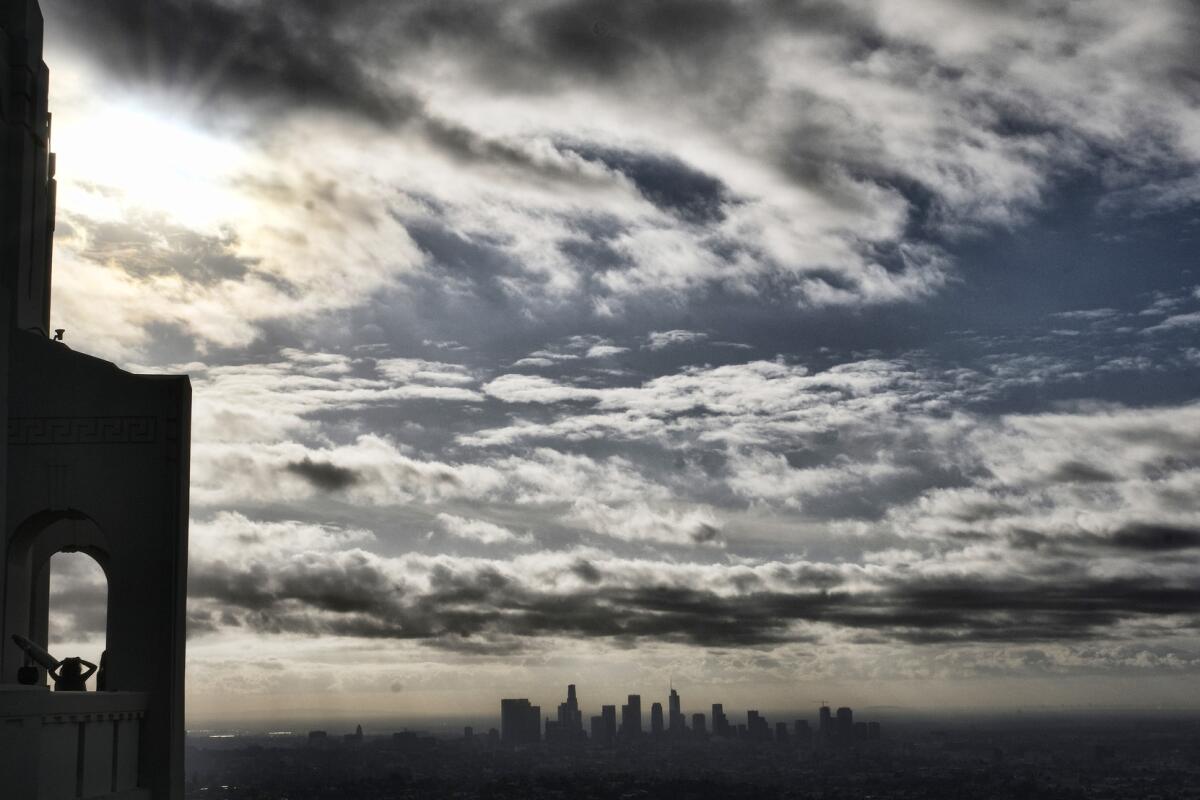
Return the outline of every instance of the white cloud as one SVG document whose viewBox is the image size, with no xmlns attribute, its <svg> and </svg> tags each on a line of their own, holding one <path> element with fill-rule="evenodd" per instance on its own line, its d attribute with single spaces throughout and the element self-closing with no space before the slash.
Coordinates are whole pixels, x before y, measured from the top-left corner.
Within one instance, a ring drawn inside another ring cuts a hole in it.
<svg viewBox="0 0 1200 800">
<path fill-rule="evenodd" d="M 459 538 L 475 541 L 487 545 L 503 543 L 517 543 L 528 544 L 534 541 L 532 534 L 517 534 L 505 527 L 479 519 L 470 519 L 442 512 L 437 515 L 437 519 L 446 533 Z"/>
<path fill-rule="evenodd" d="M 671 346 L 687 344 L 702 341 L 708 337 L 706 333 L 680 329 L 675 329 L 666 331 L 652 331 L 646 338 L 645 347 L 651 350 L 661 350 Z"/>
<path fill-rule="evenodd" d="M 586 357 L 591 358 L 607 358 L 621 353 L 628 352 L 629 348 L 625 347 L 608 344 L 598 344 L 590 347 L 586 353 Z"/>
</svg>

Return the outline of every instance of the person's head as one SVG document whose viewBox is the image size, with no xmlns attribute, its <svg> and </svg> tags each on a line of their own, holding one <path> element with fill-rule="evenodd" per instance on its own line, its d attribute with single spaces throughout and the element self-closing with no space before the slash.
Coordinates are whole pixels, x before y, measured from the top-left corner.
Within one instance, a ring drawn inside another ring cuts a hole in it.
<svg viewBox="0 0 1200 800">
<path fill-rule="evenodd" d="M 72 657 L 62 660 L 60 664 L 59 675 L 62 677 L 78 677 L 82 675 L 82 660 L 78 657 Z"/>
</svg>

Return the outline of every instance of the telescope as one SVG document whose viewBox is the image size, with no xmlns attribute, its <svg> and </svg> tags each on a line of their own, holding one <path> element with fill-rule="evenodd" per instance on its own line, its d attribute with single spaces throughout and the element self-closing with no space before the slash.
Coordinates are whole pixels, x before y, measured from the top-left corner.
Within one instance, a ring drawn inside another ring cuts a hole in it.
<svg viewBox="0 0 1200 800">
<path fill-rule="evenodd" d="M 57 669 L 61 663 L 42 647 L 19 634 L 12 634 L 12 639 L 30 658 L 48 671 Z"/>
</svg>

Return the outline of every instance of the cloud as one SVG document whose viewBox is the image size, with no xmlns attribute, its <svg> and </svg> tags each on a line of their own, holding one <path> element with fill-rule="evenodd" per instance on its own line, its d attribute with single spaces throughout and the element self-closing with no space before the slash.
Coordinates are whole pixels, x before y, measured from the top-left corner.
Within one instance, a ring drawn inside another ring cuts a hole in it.
<svg viewBox="0 0 1200 800">
<path fill-rule="evenodd" d="M 526 544 L 534 542 L 532 535 L 527 534 L 519 535 L 504 527 L 482 520 L 465 518 L 446 513 L 438 513 L 437 519 L 447 533 L 458 538 L 476 541 L 482 544 L 493 544 L 513 542 Z"/>
<path fill-rule="evenodd" d="M 609 437 L 625 439 L 666 438 L 678 435 L 712 441 L 753 444 L 829 426 L 831 421 L 892 413 L 906 404 L 910 392 L 931 387 L 902 363 L 871 360 L 842 364 L 813 375 L 804 365 L 759 361 L 715 367 L 687 367 L 677 373 L 654 378 L 638 386 L 605 388 L 576 386 L 539 375 L 504 374 L 494 378 L 482 386 L 483 393 L 509 404 L 557 405 L 566 403 L 591 406 L 591 413 L 563 413 L 548 423 L 518 423 L 500 429 L 479 431 L 460 437 L 461 443 L 487 445 L 538 437 L 575 439 Z"/>
<path fill-rule="evenodd" d="M 299 461 L 288 463 L 285 468 L 290 472 L 297 474 L 309 481 L 315 487 L 328 491 L 336 491 L 346 489 L 359 481 L 361 476 L 353 470 L 347 469 L 328 462 L 318 462 L 306 457 Z"/>
<path fill-rule="evenodd" d="M 1116 547 L 1150 552 L 1177 551 L 1200 548 L 1200 529 L 1176 527 L 1163 525 L 1142 525 L 1134 524 L 1121 529 L 1113 535 L 1112 542 Z"/>
<path fill-rule="evenodd" d="M 655 351 L 664 349 L 668 347 L 698 342 L 707 338 L 707 334 L 700 332 L 678 329 L 666 331 L 653 331 L 647 337 L 645 347 Z"/>
<path fill-rule="evenodd" d="M 69 656 L 82 656 L 95 663 L 104 644 L 107 627 L 108 585 L 107 578 L 98 562 L 87 554 L 61 552 L 52 556 L 49 565 L 49 593 L 48 646 L 53 655 L 60 659 Z M 75 648 L 83 648 L 85 652 L 79 652 Z"/>
<path fill-rule="evenodd" d="M 1191 286 L 1125 285 L 1098 262 L 1095 285 L 1043 296 L 1020 269 L 993 285 L 988 259 L 957 262 L 1010 230 L 1040 242 L 1042 209 L 1085 172 L 1128 208 L 1183 214 L 1192 196 L 1181 176 L 1200 158 L 1190 87 L 1197 16 L 1187 4 L 967 4 L 928 0 L 775 5 L 554 1 L 531 4 L 206 2 L 98 5 L 46 0 L 55 55 L 55 139 L 62 152 L 55 308 L 72 337 L 126 363 L 187 368 L 194 384 L 192 633 L 217 650 L 242 636 L 289 647 L 318 634 L 389 660 L 406 641 L 425 659 L 485 664 L 503 654 L 638 647 L 638 658 L 714 658 L 696 674 L 764 675 L 744 649 L 826 674 L 982 675 L 1195 669 L 1198 468 Z M 1037 301 L 946 341 L 944 327 L 976 312 L 980 285 Z M 373 686 L 403 681 L 408 697 L 426 684 L 387 665 Z M 1083 225 L 1096 196 L 1074 192 Z M 862 307 L 929 301 L 919 309 Z"/>
<path fill-rule="evenodd" d="M 607 358 L 621 353 L 628 352 L 629 348 L 625 347 L 606 344 L 598 344 L 590 347 L 586 353 L 586 357 L 591 358 Z"/>
<path fill-rule="evenodd" d="M 1050 476 L 1050 480 L 1057 480 L 1067 482 L 1091 482 L 1102 483 L 1116 480 L 1112 474 L 1094 465 L 1078 461 L 1068 461 L 1060 464 Z"/>
<path fill-rule="evenodd" d="M 1113 174 L 1150 176 L 1163 162 L 1196 163 L 1200 145 L 1190 134 L 1196 105 L 1178 75 L 1189 73 L 1196 13 L 1180 4 L 1165 4 L 1136 16 L 1118 3 L 1066 4 L 1048 10 L 1027 1 L 987 10 L 925 0 L 910 15 L 892 2 L 845 2 L 793 9 L 712 0 L 685 13 L 672 5 L 568 0 L 488 9 L 475 3 L 331 4 L 163 2 L 150 11 L 124 0 L 102 10 L 90 2 L 55 0 L 46 13 L 103 70 L 149 94 L 182 97 L 210 130 L 271 154 L 276 174 L 256 168 L 236 186 L 238 197 L 280 206 L 260 227 L 249 214 L 230 219 L 239 258 L 255 264 L 238 283 L 254 288 L 208 299 L 228 305 L 245 292 L 238 316 L 254 329 L 268 310 L 291 304 L 279 317 L 353 305 L 398 280 L 450 302 L 465 295 L 535 314 L 550 308 L 605 312 L 726 293 L 807 306 L 851 306 L 911 302 L 940 292 L 956 274 L 947 246 L 960 236 L 1023 224 L 1070 170 L 1097 158 L 1114 164 Z M 246 342 L 251 333 L 219 335 L 226 323 L 197 331 L 219 342 Z M 325 246 L 335 231 L 337 240 L 363 243 L 353 254 Z M 333 145 L 348 138 L 360 143 L 361 161 Z M 266 275 L 298 289 L 272 295 Z M 911 15 L 941 21 L 937 30 L 911 25 Z M 310 273 L 312 262 L 336 273 L 326 281 Z"/>
<path fill-rule="evenodd" d="M 601 532 L 616 539 L 718 547 L 724 547 L 719 523 L 709 508 L 691 508 L 686 510 L 654 509 L 644 502 L 621 506 L 604 505 L 590 498 L 581 498 L 575 502 L 567 518 L 581 523 L 591 530 Z"/>
<path fill-rule="evenodd" d="M 353 549 L 331 548 L 348 534 L 332 528 L 326 534 L 289 523 L 273 524 L 274 546 L 268 548 L 251 520 L 225 515 L 199 527 L 208 555 L 197 563 L 189 588 L 195 605 L 216 602 L 237 610 L 241 621 L 259 631 L 418 639 L 445 644 L 469 639 L 485 644 L 492 638 L 566 636 L 607 639 L 675 641 L 715 647 L 754 646 L 827 639 L 865 630 L 898 643 L 1048 642 L 1164 635 L 1159 625 L 1140 632 L 1141 620 L 1178 623 L 1181 634 L 1197 624 L 1200 594 L 1182 573 L 1140 577 L 1107 575 L 1093 567 L 1055 565 L 1053 582 L 1043 583 L 1043 575 L 974 570 L 945 572 L 934 562 L 867 566 L 820 564 L 804 561 L 759 561 L 738 565 L 622 559 L 600 552 L 538 552 L 503 560 L 414 555 L 388 558 Z M 296 529 L 300 543 L 277 540 Z"/>
<path fill-rule="evenodd" d="M 231 92 L 239 99 L 276 100 L 276 111 L 297 104 L 312 104 L 356 113 L 381 122 L 403 119 L 409 111 L 404 101 L 383 88 L 335 30 L 336 20 L 278 3 L 230 4 L 168 0 L 149 6 L 130 0 L 119 0 L 99 9 L 95 4 L 73 0 L 46 2 L 48 16 L 71 32 L 77 45 L 89 48 L 113 70 L 126 79 L 188 85 L 203 93 L 199 100 L 212 102 Z"/>
<path fill-rule="evenodd" d="M 385 377 L 398 383 L 413 383 L 458 386 L 475 383 L 475 379 L 466 368 L 460 365 L 409 358 L 390 358 L 377 360 L 375 367 Z"/>
</svg>

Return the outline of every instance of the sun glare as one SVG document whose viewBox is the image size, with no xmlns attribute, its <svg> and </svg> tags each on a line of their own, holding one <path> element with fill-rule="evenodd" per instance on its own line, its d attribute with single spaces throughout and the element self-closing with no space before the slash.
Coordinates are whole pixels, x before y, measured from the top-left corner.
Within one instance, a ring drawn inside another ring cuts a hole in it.
<svg viewBox="0 0 1200 800">
<path fill-rule="evenodd" d="M 61 207 L 100 218 L 112 218 L 131 211 L 159 214 L 192 228 L 212 230 L 229 220 L 243 218 L 248 211 L 245 201 L 229 186 L 232 178 L 243 171 L 249 156 L 233 141 L 221 139 L 182 120 L 167 118 L 133 102 L 95 105 L 55 120 L 53 147 L 62 154 L 57 163 Z"/>
</svg>

